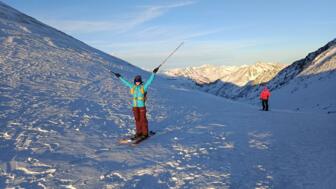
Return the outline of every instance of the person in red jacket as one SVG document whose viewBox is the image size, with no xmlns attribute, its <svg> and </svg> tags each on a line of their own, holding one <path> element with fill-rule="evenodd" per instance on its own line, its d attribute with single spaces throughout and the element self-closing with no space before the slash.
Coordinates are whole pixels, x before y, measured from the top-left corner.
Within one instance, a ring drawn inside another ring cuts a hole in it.
<svg viewBox="0 0 336 189">
<path fill-rule="evenodd" d="M 262 103 L 262 107 L 264 111 L 268 111 L 269 107 L 268 106 L 268 101 L 271 94 L 270 93 L 270 92 L 266 86 L 265 86 L 261 93 L 260 94 L 260 99 Z"/>
</svg>

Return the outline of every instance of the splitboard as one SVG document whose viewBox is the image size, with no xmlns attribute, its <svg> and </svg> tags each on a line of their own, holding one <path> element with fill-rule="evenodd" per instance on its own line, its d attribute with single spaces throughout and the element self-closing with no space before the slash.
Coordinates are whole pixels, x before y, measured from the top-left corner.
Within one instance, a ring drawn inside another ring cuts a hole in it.
<svg viewBox="0 0 336 189">
<path fill-rule="evenodd" d="M 149 134 L 149 136 L 145 138 L 140 138 L 133 140 L 129 138 L 120 139 L 118 142 L 119 144 L 123 144 L 136 145 L 140 143 L 145 140 L 146 140 L 150 137 L 156 134 L 156 132 L 152 131 L 150 131 Z"/>
</svg>

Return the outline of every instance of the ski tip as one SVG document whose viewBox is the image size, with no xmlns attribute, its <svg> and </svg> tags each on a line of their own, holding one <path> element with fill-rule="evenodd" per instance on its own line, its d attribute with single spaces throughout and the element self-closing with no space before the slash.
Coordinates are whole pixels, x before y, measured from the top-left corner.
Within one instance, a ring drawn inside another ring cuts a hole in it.
<svg viewBox="0 0 336 189">
<path fill-rule="evenodd" d="M 132 140 L 128 139 L 121 139 L 123 140 L 119 140 L 118 143 L 121 144 L 127 144 L 132 142 Z"/>
</svg>

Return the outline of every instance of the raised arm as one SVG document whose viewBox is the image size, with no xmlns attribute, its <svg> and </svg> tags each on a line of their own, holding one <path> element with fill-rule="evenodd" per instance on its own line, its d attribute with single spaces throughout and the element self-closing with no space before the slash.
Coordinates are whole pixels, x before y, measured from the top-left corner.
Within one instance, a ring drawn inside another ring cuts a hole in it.
<svg viewBox="0 0 336 189">
<path fill-rule="evenodd" d="M 110 70 L 110 72 L 113 76 L 114 75 L 122 81 L 122 83 L 130 88 L 134 87 L 133 86 L 132 83 L 131 83 L 122 77 L 121 74 L 114 72 Z"/>
<path fill-rule="evenodd" d="M 129 86 L 127 87 L 132 88 L 133 86 L 134 85 L 122 77 L 119 77 L 119 78 L 125 86 Z"/>
<path fill-rule="evenodd" d="M 148 80 L 147 80 L 144 85 L 144 89 L 146 92 L 148 88 L 150 84 L 151 84 L 155 77 L 155 73 L 152 73 Z"/>
</svg>

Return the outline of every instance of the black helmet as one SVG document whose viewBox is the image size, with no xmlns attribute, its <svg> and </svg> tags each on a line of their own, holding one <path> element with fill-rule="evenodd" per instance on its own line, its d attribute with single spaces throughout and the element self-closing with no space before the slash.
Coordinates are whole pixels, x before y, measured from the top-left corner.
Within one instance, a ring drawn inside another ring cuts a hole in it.
<svg viewBox="0 0 336 189">
<path fill-rule="evenodd" d="M 138 76 L 135 76 L 134 81 L 134 83 L 139 82 L 142 84 L 142 79 L 140 75 L 136 75 Z"/>
</svg>

